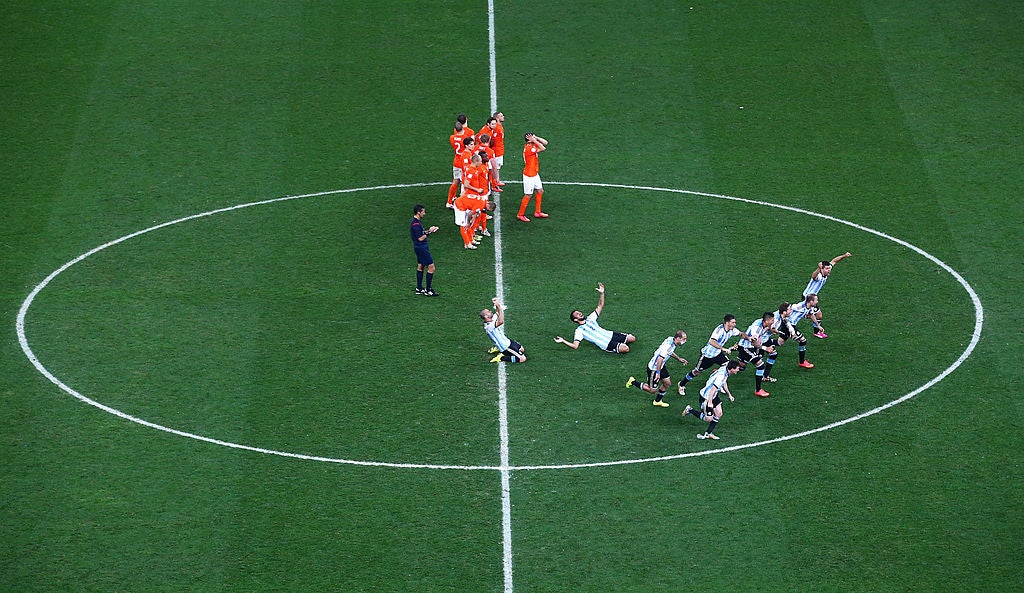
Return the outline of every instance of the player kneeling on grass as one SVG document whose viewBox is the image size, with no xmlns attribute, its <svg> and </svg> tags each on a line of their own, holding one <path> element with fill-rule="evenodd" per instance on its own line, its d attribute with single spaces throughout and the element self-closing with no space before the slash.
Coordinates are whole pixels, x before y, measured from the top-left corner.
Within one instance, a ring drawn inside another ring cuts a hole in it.
<svg viewBox="0 0 1024 593">
<path fill-rule="evenodd" d="M 674 353 L 676 347 L 686 343 L 686 333 L 679 329 L 674 335 L 667 338 L 661 344 L 647 365 L 647 383 L 637 381 L 632 375 L 626 382 L 626 388 L 633 387 L 656 395 L 652 405 L 660 407 L 669 407 L 669 403 L 664 401 L 664 397 L 671 384 L 669 370 L 664 366 L 669 356 L 675 358 L 685 366 L 688 362 Z"/>
<path fill-rule="evenodd" d="M 709 439 L 716 440 L 720 438 L 712 433 L 723 415 L 722 401 L 718 395 L 724 391 L 731 402 L 735 400 L 729 389 L 727 381 L 730 376 L 739 372 L 741 365 L 739 361 L 730 360 L 727 364 L 718 368 L 709 378 L 705 386 L 700 390 L 699 399 L 700 412 L 687 405 L 683 412 L 684 419 L 689 414 L 697 417 L 701 420 L 708 422 L 708 427 L 705 432 L 696 434 L 698 439 Z"/>
<path fill-rule="evenodd" d="M 490 361 L 494 363 L 501 362 L 515 363 L 527 361 L 523 346 L 517 342 L 508 338 L 504 331 L 504 309 L 497 298 L 493 298 L 494 312 L 488 309 L 481 310 L 479 314 L 484 321 L 484 330 L 495 346 L 488 352 L 495 355 Z"/>
</svg>

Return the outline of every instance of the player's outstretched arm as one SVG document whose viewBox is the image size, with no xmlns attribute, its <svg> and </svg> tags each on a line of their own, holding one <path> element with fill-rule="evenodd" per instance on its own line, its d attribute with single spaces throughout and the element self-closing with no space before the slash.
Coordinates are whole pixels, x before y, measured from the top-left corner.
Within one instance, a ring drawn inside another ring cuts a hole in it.
<svg viewBox="0 0 1024 593">
<path fill-rule="evenodd" d="M 557 343 L 565 344 L 567 346 L 575 350 L 578 349 L 580 343 L 577 339 L 577 341 L 570 342 L 566 340 L 560 336 L 556 336 L 553 340 Z"/>
</svg>

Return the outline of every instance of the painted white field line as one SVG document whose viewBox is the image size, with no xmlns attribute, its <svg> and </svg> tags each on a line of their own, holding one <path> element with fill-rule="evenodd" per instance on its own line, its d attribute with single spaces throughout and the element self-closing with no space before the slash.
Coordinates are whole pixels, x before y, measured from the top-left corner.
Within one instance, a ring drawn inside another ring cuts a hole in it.
<svg viewBox="0 0 1024 593">
<path fill-rule="evenodd" d="M 17 335 L 23 351 L 38 371 L 62 390 L 83 402 L 119 417 L 147 427 L 217 445 L 266 454 L 305 460 L 352 465 L 413 469 L 509 471 L 588 468 L 672 460 L 723 453 L 786 441 L 829 430 L 878 413 L 908 400 L 940 382 L 959 367 L 972 353 L 980 339 L 984 318 L 982 303 L 974 290 L 960 274 L 939 259 L 911 244 L 887 234 L 835 217 L 803 209 L 762 201 L 697 191 L 618 184 L 544 181 L 550 185 L 601 187 L 652 191 L 717 198 L 787 210 L 844 224 L 892 241 L 917 253 L 936 264 L 956 279 L 968 294 L 975 308 L 975 325 L 970 343 L 957 360 L 936 377 L 902 397 L 858 415 L 817 428 L 772 439 L 733 446 L 665 456 L 587 463 L 515 466 L 503 460 L 501 465 L 420 464 L 357 460 L 300 454 L 234 443 L 171 428 L 141 419 L 95 401 L 69 387 L 45 368 L 31 349 L 25 333 L 25 317 L 34 299 L 50 282 L 73 265 L 102 250 L 147 233 L 180 223 L 248 207 L 298 199 L 368 191 L 447 185 L 450 181 L 398 184 L 336 190 L 289 196 L 247 203 L 180 218 L 138 231 L 101 245 L 71 260 L 50 274 L 32 290 L 19 309 L 16 325 Z"/>
<path fill-rule="evenodd" d="M 503 569 L 505 593 L 513 593 L 511 508 L 511 476 L 510 465 L 507 390 L 507 376 L 505 363 L 498 363 L 499 428 L 501 496 L 503 547 Z M 495 206 L 493 222 L 494 234 L 496 298 L 505 305 L 503 274 L 500 195 L 496 193 L 494 197 Z M 497 81 L 495 39 L 494 0 L 488 0 L 488 33 L 490 84 L 490 113 L 497 113 Z"/>
</svg>

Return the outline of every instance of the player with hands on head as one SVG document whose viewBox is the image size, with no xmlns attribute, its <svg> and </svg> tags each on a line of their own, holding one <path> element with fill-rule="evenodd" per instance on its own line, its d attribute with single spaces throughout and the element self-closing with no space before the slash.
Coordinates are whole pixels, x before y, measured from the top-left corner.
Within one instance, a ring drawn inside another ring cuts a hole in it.
<svg viewBox="0 0 1024 593">
<path fill-rule="evenodd" d="M 615 332 L 602 328 L 598 323 L 598 318 L 602 312 L 605 302 L 605 286 L 599 282 L 596 289 L 599 293 L 599 298 L 597 306 L 591 314 L 586 316 L 579 310 L 572 311 L 569 319 L 578 325 L 574 333 L 574 338 L 571 343 L 559 335 L 554 338 L 554 342 L 564 344 L 575 350 L 579 347 L 581 341 L 585 340 L 591 342 L 603 350 L 615 353 L 625 353 L 629 351 L 628 344 L 633 343 L 636 339 L 635 335 L 619 332 Z"/>
<path fill-rule="evenodd" d="M 524 159 L 523 186 L 524 195 L 522 199 L 517 219 L 523 222 L 531 222 L 525 214 L 532 195 L 535 197 L 534 218 L 548 218 L 548 214 L 542 212 L 543 187 L 539 172 L 539 153 L 547 149 L 548 141 L 528 131 L 524 136 L 525 144 L 523 152 Z"/>
</svg>

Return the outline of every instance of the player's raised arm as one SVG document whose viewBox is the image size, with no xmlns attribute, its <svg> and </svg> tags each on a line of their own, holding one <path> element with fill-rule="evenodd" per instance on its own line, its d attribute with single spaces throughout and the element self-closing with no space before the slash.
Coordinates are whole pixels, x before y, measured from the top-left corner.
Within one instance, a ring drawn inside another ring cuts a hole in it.
<svg viewBox="0 0 1024 593">
<path fill-rule="evenodd" d="M 495 323 L 495 327 L 498 327 L 504 324 L 503 308 L 497 297 L 491 299 L 496 313 Z"/>
</svg>

